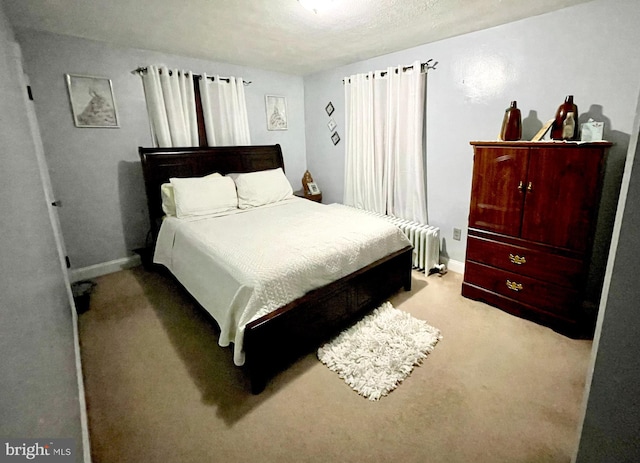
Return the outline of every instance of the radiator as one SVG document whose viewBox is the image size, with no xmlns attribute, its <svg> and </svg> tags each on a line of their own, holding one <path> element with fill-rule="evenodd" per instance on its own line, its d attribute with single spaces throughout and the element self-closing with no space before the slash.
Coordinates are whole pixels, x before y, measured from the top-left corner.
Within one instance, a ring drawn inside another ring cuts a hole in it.
<svg viewBox="0 0 640 463">
<path fill-rule="evenodd" d="M 357 210 L 383 218 L 395 225 L 407 236 L 413 246 L 413 267 L 423 271 L 428 274 L 435 272 L 442 272 L 444 267 L 439 264 L 440 256 L 440 228 L 427 225 L 416 222 L 403 219 L 397 217 L 369 211 L 362 209 Z"/>
</svg>

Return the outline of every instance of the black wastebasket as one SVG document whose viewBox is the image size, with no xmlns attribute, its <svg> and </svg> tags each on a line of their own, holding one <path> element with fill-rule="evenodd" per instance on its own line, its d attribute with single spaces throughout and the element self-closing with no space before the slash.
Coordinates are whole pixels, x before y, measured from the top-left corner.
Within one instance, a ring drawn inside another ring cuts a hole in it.
<svg viewBox="0 0 640 463">
<path fill-rule="evenodd" d="M 96 285 L 96 283 L 90 280 L 82 280 L 71 284 L 72 291 L 77 313 L 81 314 L 89 310 L 91 293 Z"/>
</svg>

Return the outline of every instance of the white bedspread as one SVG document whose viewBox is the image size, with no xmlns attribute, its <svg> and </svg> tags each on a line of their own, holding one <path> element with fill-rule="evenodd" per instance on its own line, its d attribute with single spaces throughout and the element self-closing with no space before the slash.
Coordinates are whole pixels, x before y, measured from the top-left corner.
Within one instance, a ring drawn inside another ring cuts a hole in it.
<svg viewBox="0 0 640 463">
<path fill-rule="evenodd" d="M 154 261 L 167 267 L 204 308 L 214 317 L 221 329 L 219 344 L 224 347 L 234 342 L 234 361 L 237 366 L 244 364 L 243 342 L 244 328 L 246 324 L 302 296 L 311 290 L 326 285 L 410 244 L 404 234 L 396 227 L 383 220 L 340 205 L 322 205 L 298 197 L 275 204 L 228 214 L 187 219 L 167 218 L 163 221 L 156 245 Z"/>
</svg>

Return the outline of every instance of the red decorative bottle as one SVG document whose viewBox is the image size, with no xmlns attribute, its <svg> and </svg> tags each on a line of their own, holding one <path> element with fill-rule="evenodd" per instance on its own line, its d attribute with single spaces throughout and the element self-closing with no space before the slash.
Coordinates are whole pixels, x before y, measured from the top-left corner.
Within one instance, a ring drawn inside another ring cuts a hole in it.
<svg viewBox="0 0 640 463">
<path fill-rule="evenodd" d="M 500 139 L 504 141 L 516 141 L 521 139 L 522 133 L 521 113 L 517 106 L 516 101 L 512 101 L 510 107 L 505 110 L 500 136 Z"/>
<path fill-rule="evenodd" d="M 565 102 L 558 107 L 550 134 L 551 139 L 556 140 L 574 140 L 578 138 L 578 109 L 573 100 L 573 95 L 568 95 L 565 100 Z M 573 130 L 571 130 L 571 126 L 567 127 L 567 117 L 569 113 L 572 113 L 572 118 L 569 118 L 569 123 L 573 125 Z"/>
</svg>

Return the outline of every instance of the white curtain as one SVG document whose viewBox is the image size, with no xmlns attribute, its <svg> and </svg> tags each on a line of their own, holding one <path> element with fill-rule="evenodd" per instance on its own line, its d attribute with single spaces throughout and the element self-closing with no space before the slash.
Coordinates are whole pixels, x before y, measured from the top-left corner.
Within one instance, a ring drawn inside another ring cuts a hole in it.
<svg viewBox="0 0 640 463">
<path fill-rule="evenodd" d="M 216 75 L 211 79 L 204 73 L 199 81 L 207 141 L 209 146 L 248 145 L 251 143 L 250 138 L 248 118 L 244 90 L 243 78 L 231 77 L 222 79 Z"/>
<path fill-rule="evenodd" d="M 424 124 L 426 79 L 419 62 L 415 62 L 411 68 L 405 71 L 402 67 L 387 69 L 383 77 L 381 72 L 355 75 L 345 78 L 346 146 L 344 203 L 357 207 L 427 224 L 426 191 L 424 165 Z"/>
<path fill-rule="evenodd" d="M 153 137 L 158 147 L 198 146 L 199 142 L 193 80 L 191 71 L 171 70 L 163 66 L 148 66 L 146 72 L 142 72 L 142 78 L 150 123 Z"/>
<path fill-rule="evenodd" d="M 377 97 L 381 93 L 385 94 L 384 82 L 378 77 L 374 77 L 374 73 L 351 75 L 350 82 L 345 85 L 346 119 L 346 155 L 344 203 L 363 209 L 381 213 L 386 213 L 386 185 L 383 181 L 385 165 L 385 146 L 384 133 L 386 106 L 386 99 Z"/>
</svg>

